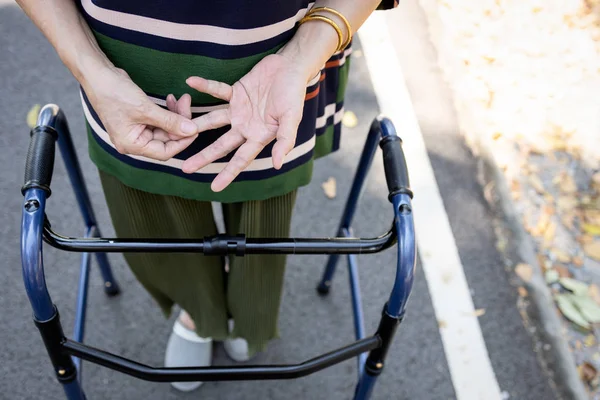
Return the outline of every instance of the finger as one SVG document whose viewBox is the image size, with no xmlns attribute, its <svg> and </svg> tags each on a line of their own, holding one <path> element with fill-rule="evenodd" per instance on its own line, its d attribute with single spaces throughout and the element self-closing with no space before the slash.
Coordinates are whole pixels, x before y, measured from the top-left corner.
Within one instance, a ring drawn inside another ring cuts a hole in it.
<svg viewBox="0 0 600 400">
<path fill-rule="evenodd" d="M 189 94 L 185 94 L 180 97 L 176 104 L 176 112 L 186 118 L 190 119 L 192 118 L 191 105 L 191 97 Z"/>
<path fill-rule="evenodd" d="M 185 149 L 196 139 L 197 135 L 187 137 L 177 140 L 170 140 L 166 142 L 160 141 L 162 140 L 153 139 L 149 141 L 140 149 L 139 154 L 146 157 L 162 161 L 168 160 Z"/>
<path fill-rule="evenodd" d="M 170 94 L 169 94 L 166 99 L 166 104 L 169 111 L 173 112 L 177 112 L 177 101 L 174 95 Z"/>
<path fill-rule="evenodd" d="M 272 149 L 272 158 L 274 169 L 280 169 L 284 162 L 285 158 L 295 145 L 298 127 L 300 122 L 298 118 L 287 117 L 283 116 L 280 122 L 277 133 L 277 140 Z"/>
<path fill-rule="evenodd" d="M 215 192 L 219 192 L 226 188 L 243 170 L 247 168 L 250 164 L 258 155 L 265 145 L 255 141 L 249 140 L 241 146 L 226 166 L 224 170 L 221 171 L 213 181 L 210 188 Z"/>
<path fill-rule="evenodd" d="M 188 136 L 195 135 L 198 131 L 196 124 L 189 119 L 174 112 L 166 110 L 151 102 L 147 107 L 147 110 L 142 117 L 140 122 L 149 125 L 162 129 L 171 134 L 182 136 Z"/>
<path fill-rule="evenodd" d="M 225 83 L 212 80 L 208 80 L 203 78 L 194 76 L 187 79 L 186 82 L 189 86 L 201 92 L 206 93 L 216 98 L 221 99 L 226 101 L 230 101 L 233 91 L 232 86 Z"/>
<path fill-rule="evenodd" d="M 198 132 L 203 132 L 207 130 L 216 129 L 230 124 L 230 115 L 228 109 L 219 109 L 208 113 L 192 120 L 198 125 Z"/>
<path fill-rule="evenodd" d="M 242 135 L 229 131 L 203 150 L 185 161 L 182 166 L 183 173 L 193 173 L 216 160 L 228 154 L 240 146 L 245 140 Z"/>
</svg>

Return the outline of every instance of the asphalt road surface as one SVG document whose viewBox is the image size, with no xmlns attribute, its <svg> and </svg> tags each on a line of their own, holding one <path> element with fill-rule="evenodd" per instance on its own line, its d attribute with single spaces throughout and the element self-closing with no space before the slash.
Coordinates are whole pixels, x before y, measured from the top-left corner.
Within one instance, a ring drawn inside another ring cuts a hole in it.
<svg viewBox="0 0 600 400">
<path fill-rule="evenodd" d="M 436 66 L 434 50 L 428 41 L 424 17 L 413 1 L 406 1 L 396 10 L 386 15 L 386 29 L 393 41 L 393 55 L 401 65 L 437 183 L 468 287 L 474 308 L 486 310 L 475 325 L 482 336 L 485 350 L 473 361 L 491 364 L 492 379 L 500 390 L 478 398 L 531 399 L 555 399 L 549 379 L 537 360 L 536 345 L 526 330 L 516 307 L 517 293 L 495 248 L 490 214 L 476 180 L 476 163 L 459 135 L 449 94 Z M 58 103 L 67 114 L 98 218 L 106 237 L 113 233 L 96 172 L 86 155 L 86 141 L 77 85 L 43 37 L 14 3 L 0 1 L 0 144 L 3 150 L 0 156 L 0 196 L 1 312 L 0 335 L 0 399 L 59 399 L 63 396 L 33 322 L 21 278 L 19 242 L 22 173 L 29 135 L 24 116 L 33 104 Z M 455 388 L 460 372 L 450 358 L 453 342 L 439 333 L 449 321 L 439 322 L 426 278 L 420 262 L 406 318 L 397 334 L 385 369 L 374 391 L 373 399 L 474 399 Z M 317 297 L 315 289 L 326 256 L 296 256 L 289 259 L 280 324 L 282 338 L 272 343 L 255 363 L 299 362 L 353 341 L 353 323 L 345 268 L 339 268 L 330 297 Z M 317 163 L 312 184 L 300 191 L 293 227 L 294 236 L 328 236 L 334 234 L 369 124 L 380 110 L 365 59 L 366 51 L 357 40 L 346 107 L 358 116 L 358 127 L 346 128 L 341 151 Z M 89 399 L 351 399 L 356 377 L 356 365 L 353 359 L 311 376 L 293 381 L 231 382 L 208 383 L 196 392 L 181 395 L 166 384 L 144 382 L 97 366 L 84 364 L 84 385 Z M 123 291 L 117 298 L 105 298 L 97 270 L 91 276 L 86 343 L 159 367 L 172 321 L 166 321 L 130 273 L 120 255 L 109 256 Z M 367 333 L 374 331 L 394 275 L 395 251 L 380 254 L 359 257 L 362 290 Z M 44 254 L 48 287 L 69 333 L 72 328 L 79 260 L 79 256 L 47 248 Z M 353 228 L 362 237 L 380 234 L 390 226 L 391 214 L 379 153 L 366 186 Z M 82 233 L 82 225 L 62 163 L 57 161 L 47 213 L 56 231 L 74 236 Z M 337 179 L 338 197 L 326 200 L 320 185 L 330 177 Z M 229 364 L 221 345 L 216 345 L 216 364 Z"/>
</svg>

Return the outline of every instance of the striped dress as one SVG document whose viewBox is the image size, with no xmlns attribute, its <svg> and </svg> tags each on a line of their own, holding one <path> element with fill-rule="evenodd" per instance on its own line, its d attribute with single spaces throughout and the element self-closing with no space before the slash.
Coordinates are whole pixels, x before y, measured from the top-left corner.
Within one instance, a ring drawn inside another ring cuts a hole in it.
<svg viewBox="0 0 600 400">
<path fill-rule="evenodd" d="M 294 34 L 298 22 L 313 4 L 307 0 L 88 0 L 80 0 L 80 9 L 103 51 L 116 66 L 125 70 L 131 78 L 156 104 L 165 107 L 166 96 L 171 93 L 178 97 L 185 93 L 191 94 L 193 117 L 227 106 L 224 102 L 189 88 L 184 81 L 191 75 L 233 84 L 248 72 L 257 62 L 280 49 Z M 152 193 L 205 201 L 234 202 L 265 199 L 285 194 L 310 182 L 314 160 L 337 150 L 340 144 L 341 123 L 351 50 L 350 46 L 344 51 L 334 54 L 319 73 L 307 84 L 303 114 L 294 148 L 286 158 L 280 171 L 273 168 L 271 159 L 272 143 L 221 193 L 211 192 L 210 183 L 232 157 L 232 153 L 192 174 L 186 174 L 181 171 L 182 162 L 206 147 L 227 131 L 228 127 L 202 133 L 189 147 L 168 161 L 159 161 L 140 156 L 120 154 L 115 148 L 101 122 L 82 91 L 81 96 L 88 129 L 90 156 L 99 169 L 116 177 L 127 186 Z"/>
</svg>

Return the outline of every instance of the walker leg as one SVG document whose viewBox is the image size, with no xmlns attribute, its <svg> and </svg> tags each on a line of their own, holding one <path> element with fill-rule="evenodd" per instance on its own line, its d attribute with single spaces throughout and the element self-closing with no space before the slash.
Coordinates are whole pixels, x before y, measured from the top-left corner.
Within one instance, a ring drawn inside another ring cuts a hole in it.
<svg viewBox="0 0 600 400">
<path fill-rule="evenodd" d="M 378 120 L 374 120 L 369 131 L 366 141 L 352 185 L 345 207 L 340 224 L 337 231 L 337 237 L 344 237 L 344 231 L 349 231 L 364 184 L 367 175 L 373 160 L 381 134 Z M 318 294 L 327 295 L 329 292 L 334 273 L 339 259 L 339 255 L 334 254 L 330 255 L 320 282 L 317 287 Z"/>
<path fill-rule="evenodd" d="M 38 125 L 48 125 L 52 123 L 58 134 L 58 143 L 77 201 L 79 208 L 87 229 L 91 231 L 95 231 L 94 236 L 100 237 L 101 235 L 97 226 L 97 222 L 76 153 L 66 118 L 63 112 L 54 105 L 47 105 L 40 112 L 38 119 Z M 104 290 L 107 295 L 112 296 L 117 295 L 120 291 L 119 287 L 114 277 L 106 254 L 102 253 L 96 253 L 96 257 L 104 283 Z"/>
<path fill-rule="evenodd" d="M 401 321 L 402 317 L 394 317 L 387 313 L 387 305 L 386 305 L 376 334 L 381 338 L 381 346 L 375 349 L 370 352 L 363 367 L 362 374 L 357 384 L 355 392 L 354 400 L 365 400 L 369 399 L 378 377 L 384 369 L 386 355 L 393 340 L 397 328 Z"/>
<path fill-rule="evenodd" d="M 77 370 L 71 356 L 63 350 L 63 343 L 65 337 L 58 312 L 51 299 L 46 286 L 43 264 L 42 235 L 45 217 L 44 213 L 47 193 L 42 189 L 32 188 L 26 190 L 22 216 L 21 237 L 21 255 L 23 279 L 25 287 L 34 315 L 34 321 L 41 335 L 58 380 L 62 384 L 67 400 L 85 400 L 85 396 L 77 377 Z"/>
</svg>

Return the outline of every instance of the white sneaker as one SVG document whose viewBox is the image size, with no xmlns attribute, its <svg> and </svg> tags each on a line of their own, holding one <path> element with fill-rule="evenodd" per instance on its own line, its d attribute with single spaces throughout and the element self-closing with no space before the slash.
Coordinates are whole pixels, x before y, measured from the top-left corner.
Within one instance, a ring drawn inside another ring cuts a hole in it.
<svg viewBox="0 0 600 400">
<path fill-rule="evenodd" d="M 185 327 L 178 319 L 175 323 L 167 344 L 165 355 L 165 367 L 188 367 L 197 366 L 199 367 L 210 366 L 212 362 L 212 338 L 203 338 L 199 336 L 193 331 Z M 194 390 L 200 387 L 203 382 L 172 382 L 171 384 L 175 389 L 186 392 Z"/>
<path fill-rule="evenodd" d="M 233 338 L 231 339 L 226 339 L 224 342 L 224 348 L 228 356 L 235 361 L 242 362 L 250 360 L 248 345 L 247 341 L 242 338 Z M 234 326 L 234 322 L 231 318 L 228 322 L 229 326 L 229 332 L 233 331 Z"/>
</svg>

